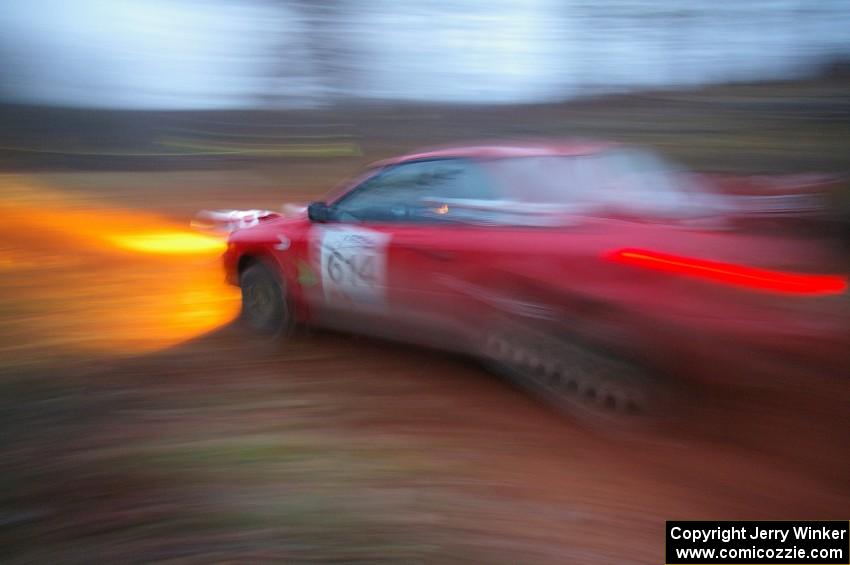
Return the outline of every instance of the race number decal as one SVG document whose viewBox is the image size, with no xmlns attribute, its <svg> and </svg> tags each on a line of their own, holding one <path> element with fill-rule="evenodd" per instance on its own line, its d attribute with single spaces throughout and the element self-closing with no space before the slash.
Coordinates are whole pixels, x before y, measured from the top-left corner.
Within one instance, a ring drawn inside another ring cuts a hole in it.
<svg viewBox="0 0 850 565">
<path fill-rule="evenodd" d="M 325 226 L 315 229 L 312 235 L 314 249 L 317 248 L 322 285 L 325 299 L 328 303 L 340 305 L 383 306 L 385 297 L 386 273 L 386 248 L 390 237 L 388 234 L 351 226 Z"/>
</svg>

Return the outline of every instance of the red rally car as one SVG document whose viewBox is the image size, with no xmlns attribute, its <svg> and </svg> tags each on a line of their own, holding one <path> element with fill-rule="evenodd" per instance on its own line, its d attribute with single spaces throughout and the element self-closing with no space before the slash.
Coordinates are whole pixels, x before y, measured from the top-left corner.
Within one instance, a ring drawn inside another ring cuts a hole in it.
<svg viewBox="0 0 850 565">
<path fill-rule="evenodd" d="M 850 376 L 850 303 L 848 299 L 846 256 L 819 237 L 789 229 L 759 229 L 731 198 L 694 174 L 683 173 L 649 150 L 597 142 L 532 142 L 444 148 L 378 162 L 327 199 L 291 215 L 256 213 L 246 227 L 232 232 L 224 259 L 228 280 L 242 289 L 243 319 L 253 330 L 273 334 L 288 333 L 296 324 L 310 324 L 469 353 L 565 405 L 617 411 L 639 411 L 651 404 L 652 383 L 670 376 L 753 383 L 777 382 L 811 372 Z"/>
</svg>

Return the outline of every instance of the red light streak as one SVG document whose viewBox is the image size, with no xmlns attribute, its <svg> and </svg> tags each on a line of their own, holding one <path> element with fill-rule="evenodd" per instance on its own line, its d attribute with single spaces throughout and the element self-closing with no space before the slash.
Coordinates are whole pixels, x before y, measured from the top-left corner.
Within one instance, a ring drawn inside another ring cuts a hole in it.
<svg viewBox="0 0 850 565">
<path fill-rule="evenodd" d="M 672 255 L 648 250 L 636 249 L 620 249 L 606 254 L 606 257 L 613 261 L 663 272 L 704 279 L 725 284 L 739 286 L 762 291 L 817 295 L 832 294 L 840 294 L 848 289 L 847 277 L 838 275 L 813 275 L 769 270 L 696 258 Z"/>
</svg>

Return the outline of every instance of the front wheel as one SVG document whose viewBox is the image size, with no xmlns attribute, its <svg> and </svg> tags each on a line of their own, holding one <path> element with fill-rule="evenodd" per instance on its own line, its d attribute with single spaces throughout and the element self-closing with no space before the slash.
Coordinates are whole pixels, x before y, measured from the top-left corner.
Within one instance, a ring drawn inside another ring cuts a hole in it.
<svg viewBox="0 0 850 565">
<path fill-rule="evenodd" d="M 264 265 L 260 263 L 255 263 L 244 270 L 240 276 L 240 282 L 242 301 L 241 319 L 244 324 L 257 333 L 271 336 L 288 334 L 293 325 L 292 312 L 287 300 L 285 284 Z"/>
</svg>

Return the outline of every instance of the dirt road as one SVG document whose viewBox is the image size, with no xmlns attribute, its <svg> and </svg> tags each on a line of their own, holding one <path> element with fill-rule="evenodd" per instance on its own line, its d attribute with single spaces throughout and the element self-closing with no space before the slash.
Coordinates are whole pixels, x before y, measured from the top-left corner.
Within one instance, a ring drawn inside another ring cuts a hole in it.
<svg viewBox="0 0 850 565">
<path fill-rule="evenodd" d="M 846 384 L 818 379 L 779 394 L 742 390 L 705 391 L 677 426 L 625 437 L 586 429 L 465 360 L 431 351 L 330 333 L 305 334 L 287 343 L 258 341 L 230 322 L 237 308 L 235 292 L 222 283 L 214 246 L 182 253 L 183 239 L 162 236 L 180 229 L 179 216 L 141 211 L 129 191 L 108 201 L 38 178 L 4 179 L 0 282 L 1 430 L 0 560 L 22 563 L 167 560 L 178 562 L 301 560 L 510 563 L 661 563 L 665 519 L 846 519 L 850 501 L 850 427 L 846 413 L 850 392 Z M 181 211 L 187 204 L 162 198 L 154 205 Z M 165 253 L 143 249 L 151 239 L 169 244 Z M 270 199 L 266 187 L 253 187 L 256 202 Z M 206 193 L 191 204 L 203 207 L 217 195 Z M 48 201 L 51 214 L 37 214 Z"/>
</svg>

